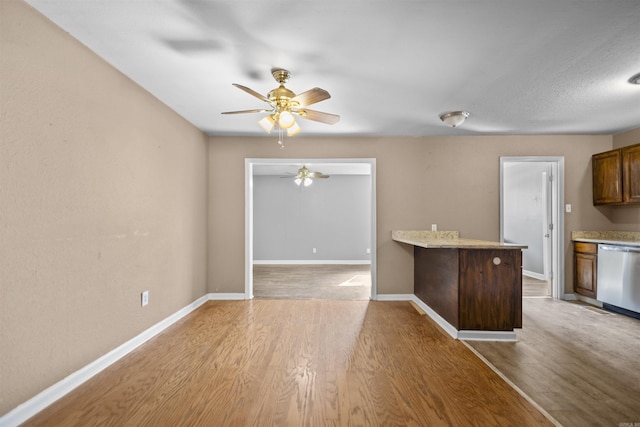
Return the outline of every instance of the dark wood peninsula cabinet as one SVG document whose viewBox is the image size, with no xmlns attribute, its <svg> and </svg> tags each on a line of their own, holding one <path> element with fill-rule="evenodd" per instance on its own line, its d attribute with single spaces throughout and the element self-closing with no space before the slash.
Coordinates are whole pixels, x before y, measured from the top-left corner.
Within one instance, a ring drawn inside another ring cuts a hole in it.
<svg viewBox="0 0 640 427">
<path fill-rule="evenodd" d="M 413 246 L 414 257 L 413 261 L 414 275 L 413 302 L 455 339 L 516 341 L 515 329 L 522 328 L 522 250 L 528 246 L 461 238 L 458 231 L 396 230 L 391 233 L 394 241 Z"/>
<path fill-rule="evenodd" d="M 597 253 L 598 247 L 596 243 L 574 242 L 574 291 L 579 294 L 596 299 L 597 295 Z"/>
<path fill-rule="evenodd" d="M 414 292 L 417 297 L 433 309 L 457 330 L 511 331 L 522 326 L 522 250 L 518 248 L 510 249 L 426 248 L 415 246 L 414 251 Z"/>
<path fill-rule="evenodd" d="M 592 155 L 593 191 L 593 205 L 602 205 L 640 204 L 640 144 L 630 146 Z"/>
</svg>

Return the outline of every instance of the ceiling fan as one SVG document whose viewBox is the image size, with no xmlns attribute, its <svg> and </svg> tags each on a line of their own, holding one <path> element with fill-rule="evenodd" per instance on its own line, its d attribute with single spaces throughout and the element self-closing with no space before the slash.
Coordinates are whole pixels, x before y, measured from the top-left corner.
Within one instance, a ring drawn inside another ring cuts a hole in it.
<svg viewBox="0 0 640 427">
<path fill-rule="evenodd" d="M 333 125 L 341 119 L 339 115 L 308 109 L 308 106 L 332 97 L 326 90 L 316 87 L 296 95 L 294 92 L 284 86 L 291 76 L 289 71 L 279 68 L 272 68 L 271 73 L 280 86 L 272 90 L 265 96 L 247 87 L 234 83 L 233 85 L 268 104 L 269 108 L 223 112 L 222 114 L 269 113 L 257 123 L 269 134 L 274 127 L 278 128 L 280 138 L 279 142 L 282 146 L 283 131 L 286 130 L 288 136 L 293 136 L 300 132 L 301 128 L 295 119 L 294 115 L 310 120 Z"/>
<path fill-rule="evenodd" d="M 289 176 L 284 176 L 280 178 L 294 178 L 294 182 L 299 186 L 302 185 L 306 187 L 312 184 L 314 178 L 318 178 L 325 179 L 330 177 L 330 175 L 326 175 L 321 172 L 317 171 L 312 173 L 304 164 L 298 171 L 297 175 Z"/>
</svg>

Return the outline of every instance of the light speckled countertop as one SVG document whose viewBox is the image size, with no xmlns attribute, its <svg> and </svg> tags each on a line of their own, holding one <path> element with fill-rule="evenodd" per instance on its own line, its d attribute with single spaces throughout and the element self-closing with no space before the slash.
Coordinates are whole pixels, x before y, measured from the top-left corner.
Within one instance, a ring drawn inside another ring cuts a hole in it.
<svg viewBox="0 0 640 427">
<path fill-rule="evenodd" d="M 640 232 L 610 231 L 573 231 L 571 234 L 571 240 L 575 241 L 591 243 L 598 243 L 629 246 L 640 247 Z"/>
<path fill-rule="evenodd" d="M 424 248 L 451 248 L 474 249 L 526 249 L 527 245 L 505 244 L 497 242 L 460 238 L 458 231 L 438 231 L 416 230 L 394 230 L 392 233 L 392 240 Z"/>
</svg>

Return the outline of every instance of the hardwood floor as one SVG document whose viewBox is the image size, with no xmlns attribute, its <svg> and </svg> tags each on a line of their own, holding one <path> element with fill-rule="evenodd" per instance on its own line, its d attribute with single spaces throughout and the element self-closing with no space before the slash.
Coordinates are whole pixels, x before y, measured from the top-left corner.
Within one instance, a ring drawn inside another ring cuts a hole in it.
<svg viewBox="0 0 640 427">
<path fill-rule="evenodd" d="M 564 426 L 615 426 L 640 423 L 640 320 L 613 313 L 579 302 L 560 301 L 547 298 L 524 298 L 523 303 L 523 329 L 517 332 L 518 341 L 514 343 L 482 342 L 467 342 L 512 382 Z"/>
<path fill-rule="evenodd" d="M 369 300 L 371 295 L 370 265 L 329 264 L 311 265 L 275 265 L 271 264 L 263 265 L 259 264 L 253 266 L 253 275 L 254 297 L 260 299 L 318 299 L 341 300 Z"/>
<path fill-rule="evenodd" d="M 26 426 L 86 426 L 90 425 L 173 426 L 461 426 L 542 426 L 551 424 L 533 405 L 512 388 L 460 341 L 453 340 L 426 316 L 422 316 L 407 302 L 303 300 L 210 301 L 28 421 Z"/>
<path fill-rule="evenodd" d="M 309 298 L 306 288 L 286 285 L 286 278 L 275 279 L 264 269 L 265 277 L 280 283 L 275 293 L 254 301 L 217 301 L 208 303 L 27 422 L 25 426 L 146 425 L 198 426 L 345 425 L 510 425 L 616 426 L 640 423 L 640 321 L 584 304 L 543 298 L 546 285 L 532 281 L 528 298 L 523 298 L 523 328 L 517 331 L 517 343 L 485 342 L 462 342 L 451 339 L 426 316 L 421 316 L 409 303 L 371 301 L 342 292 L 335 284 L 365 281 L 356 269 L 337 271 L 333 280 L 320 279 L 320 270 L 297 266 L 313 278 L 301 282 L 319 281 L 309 289 L 319 292 Z M 331 283 L 327 290 L 319 283 Z"/>
</svg>

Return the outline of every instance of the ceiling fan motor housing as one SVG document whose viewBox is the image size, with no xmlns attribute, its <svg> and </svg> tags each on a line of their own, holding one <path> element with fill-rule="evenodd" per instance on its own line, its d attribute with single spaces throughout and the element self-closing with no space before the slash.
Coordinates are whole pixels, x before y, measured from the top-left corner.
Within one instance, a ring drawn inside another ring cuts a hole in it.
<svg viewBox="0 0 640 427">
<path fill-rule="evenodd" d="M 269 100 L 273 102 L 277 106 L 279 111 L 287 110 L 295 106 L 291 101 L 292 98 L 295 97 L 295 93 L 282 85 L 277 88 L 270 91 L 267 96 Z"/>
</svg>

